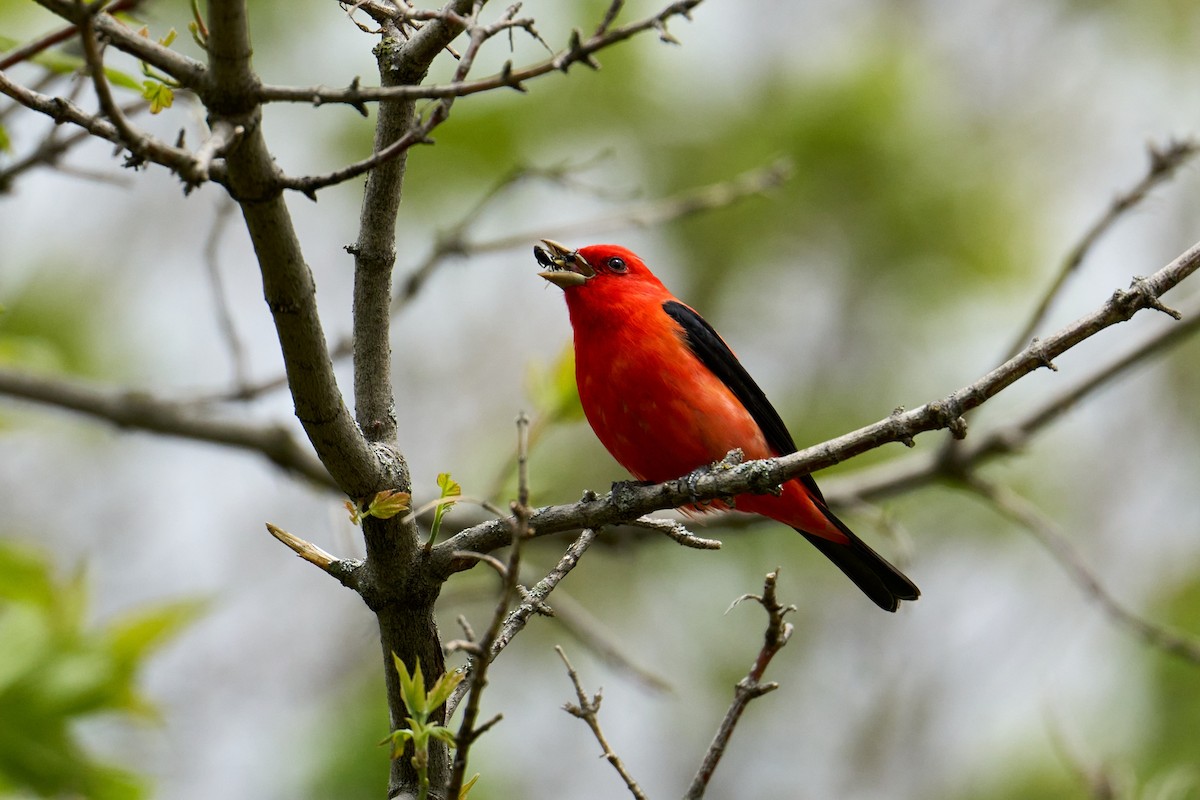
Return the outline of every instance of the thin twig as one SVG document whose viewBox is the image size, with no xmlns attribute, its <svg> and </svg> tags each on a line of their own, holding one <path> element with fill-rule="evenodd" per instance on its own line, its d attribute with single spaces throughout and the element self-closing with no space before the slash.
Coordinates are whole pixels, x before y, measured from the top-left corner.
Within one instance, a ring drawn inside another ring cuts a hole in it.
<svg viewBox="0 0 1200 800">
<path fill-rule="evenodd" d="M 1181 324 L 1165 327 L 1118 358 L 1096 370 L 1093 374 L 1073 387 L 1048 399 L 1020 418 L 988 432 L 955 451 L 952 462 L 937 453 L 922 453 L 898 459 L 842 477 L 834 477 L 821 485 L 825 496 L 832 506 L 862 500 L 872 500 L 894 495 L 962 471 L 970 470 L 996 458 L 1017 452 L 1040 430 L 1051 424 L 1097 391 L 1153 357 L 1168 350 L 1200 331 L 1200 302 L 1194 301 L 1181 308 L 1185 319 Z"/>
<path fill-rule="evenodd" d="M 339 103 L 360 107 L 366 102 L 401 99 L 449 99 L 504 88 L 526 91 L 525 81 L 559 71 L 565 71 L 575 64 L 582 63 L 594 69 L 599 66 L 593 57 L 599 51 L 647 31 L 655 30 L 663 41 L 673 41 L 665 32 L 666 22 L 675 16 L 690 17 L 690 13 L 703 0 L 677 0 L 650 17 L 622 26 L 608 28 L 602 34 L 583 39 L 577 30 L 573 32 L 567 47 L 542 62 L 517 70 L 508 64 L 496 75 L 483 79 L 468 81 L 457 75 L 448 83 L 439 85 L 417 85 L 382 87 L 360 87 L 354 84 L 344 89 L 334 89 L 324 86 L 299 87 L 266 85 L 259 88 L 259 99 L 264 103 L 285 101 L 320 104 Z"/>
<path fill-rule="evenodd" d="M 1148 145 L 1149 170 L 1130 188 L 1114 197 L 1105 211 L 1086 231 L 1066 255 L 1058 273 L 1029 319 L 1006 352 L 1007 359 L 1025 347 L 1037 331 L 1068 279 L 1076 272 L 1099 239 L 1106 233 L 1129 211 L 1141 203 L 1153 189 L 1171 179 L 1183 165 L 1200 151 L 1200 144 L 1192 140 L 1171 141 L 1162 148 L 1153 144 Z"/>
<path fill-rule="evenodd" d="M 741 200 L 762 195 L 786 182 L 792 176 L 792 163 L 786 159 L 780 159 L 726 180 L 684 190 L 673 195 L 626 207 L 609 214 L 577 222 L 522 231 L 467 246 L 471 254 L 494 253 L 527 246 L 532 242 L 548 237 L 566 241 L 629 228 L 653 228 L 697 214 L 731 206 Z"/>
<path fill-rule="evenodd" d="M 212 293 L 218 328 L 227 349 L 232 367 L 234 385 L 244 389 L 248 381 L 244 348 L 233 320 L 218 258 L 220 242 L 237 206 L 227 195 L 223 195 L 219 201 L 211 228 L 204 247 L 203 258 Z"/>
<path fill-rule="evenodd" d="M 608 742 L 599 723 L 598 714 L 602 699 L 602 690 L 598 690 L 590 699 L 583 687 L 577 672 L 569 660 L 561 646 L 555 645 L 555 650 L 563 661 L 576 692 L 578 704 L 565 703 L 563 707 L 566 712 L 584 721 L 588 726 L 602 748 L 602 756 L 611 764 L 621 777 L 632 796 L 638 800 L 646 800 L 646 796 Z"/>
<path fill-rule="evenodd" d="M 456 95 L 442 96 L 425 119 L 415 124 L 402 136 L 383 147 L 378 147 L 371 156 L 323 175 L 299 177 L 282 177 L 280 181 L 282 187 L 299 191 L 313 199 L 320 190 L 355 178 L 399 157 L 416 144 L 430 143 L 430 134 L 449 117 Z M 513 18 L 520 5 L 509 7 L 501 20 L 485 26 L 472 23 L 466 28 L 471 40 L 457 65 L 453 80 L 458 83 L 464 80 L 472 67 L 481 46 L 490 38 L 515 26 L 532 30 L 532 20 Z M 405 99 L 410 101 L 416 98 L 398 95 L 392 99 Z M 404 86 L 391 86 L 387 90 L 408 88 Z"/>
<path fill-rule="evenodd" d="M 734 606 L 746 600 L 753 600 L 759 603 L 768 614 L 768 624 L 765 631 L 763 644 L 746 676 L 736 684 L 734 697 L 719 728 L 704 757 L 685 796 L 685 800 L 698 800 L 703 797 L 713 774 L 744 711 L 751 701 L 778 688 L 775 682 L 762 683 L 762 678 L 774 655 L 786 645 L 793 631 L 793 626 L 784 619 L 787 614 L 795 610 L 795 606 L 784 606 L 777 601 L 776 587 L 779 568 L 765 576 L 762 595 L 747 594 L 735 601 Z"/>
<path fill-rule="evenodd" d="M 522 462 L 517 500 L 512 504 L 513 515 L 510 530 L 510 550 L 493 614 L 487 630 L 477 644 L 479 655 L 471 658 L 466 668 L 467 677 L 464 683 L 469 683 L 462 719 L 455 737 L 455 750 L 445 797 L 457 798 L 464 783 L 469 752 L 473 744 L 493 723 L 476 728 L 483 692 L 487 685 L 487 673 L 492 660 L 491 651 L 501 632 L 511 604 L 517 593 L 522 545 L 530 536 L 530 518 L 528 477 L 524 465 L 527 442 L 528 417 L 523 412 L 517 417 L 518 447 Z"/>
<path fill-rule="evenodd" d="M 546 609 L 545 602 L 558 585 L 577 565 L 580 558 L 598 537 L 598 531 L 586 528 L 566 551 L 553 569 L 524 594 L 522 601 L 503 619 L 503 624 L 493 640 L 487 653 L 488 660 L 494 660 L 499 654 L 525 626 L 530 618 L 536 613 L 543 613 Z"/>
<path fill-rule="evenodd" d="M 207 419 L 194 405 L 162 400 L 142 391 L 102 389 L 74 379 L 40 376 L 0 367 L 0 395 L 6 395 L 73 411 L 110 422 L 120 428 L 142 430 L 244 449 L 259 453 L 279 466 L 303 476 L 319 485 L 334 488 L 328 472 L 307 448 L 301 446 L 289 430 L 281 425 L 252 423 L 230 420 Z"/>
<path fill-rule="evenodd" d="M 0 93 L 8 96 L 24 107 L 50 117 L 57 123 L 69 122 L 82 128 L 94 136 L 124 147 L 125 143 L 119 130 L 113 123 L 96 115 L 86 113 L 68 99 L 41 94 L 16 83 L 0 70 Z M 184 174 L 193 162 L 193 157 L 187 150 L 171 146 L 153 137 L 147 137 L 144 142 L 146 147 L 141 156 L 146 160 L 166 167 L 176 173 Z M 214 162 L 209 171 L 209 179 L 226 185 L 226 172 L 223 164 Z"/>
<path fill-rule="evenodd" d="M 1135 635 L 1149 646 L 1178 657 L 1194 665 L 1200 665 L 1200 639 L 1169 630 L 1140 616 L 1116 600 L 1100 581 L 1085 565 L 1081 557 L 1056 524 L 1026 499 L 1009 489 L 973 473 L 964 477 L 963 485 L 990 503 L 1000 513 L 1018 523 L 1028 530 L 1066 572 L 1073 582 L 1090 598 L 1094 600 L 1114 623 Z"/>
<path fill-rule="evenodd" d="M 78 25 L 68 25 L 16 48 L 5 54 L 0 60 L 0 71 L 7 70 L 20 63 L 33 58 L 46 50 L 71 38 L 77 33 Z M 111 15 L 127 11 L 133 11 L 141 4 L 142 0 L 115 0 L 102 9 L 104 13 Z"/>
<path fill-rule="evenodd" d="M 101 47 L 96 37 L 94 27 L 95 16 L 103 10 L 104 4 L 101 0 L 90 5 L 79 29 L 84 55 L 92 78 L 93 86 L 103 113 L 112 123 L 116 129 L 122 144 L 132 153 L 132 166 L 140 166 L 147 158 L 145 154 L 149 147 L 147 140 L 149 137 L 133 127 L 114 100 L 104 69 Z"/>
<path fill-rule="evenodd" d="M 619 673 L 623 673 L 647 689 L 658 692 L 670 691 L 673 685 L 660 674 L 639 664 L 618 639 L 584 603 L 572 597 L 570 593 L 558 588 L 555 592 L 552 613 L 555 622 L 582 645 L 592 655 Z"/>
<path fill-rule="evenodd" d="M 55 124 L 33 150 L 0 171 L 0 194 L 10 190 L 16 178 L 29 170 L 39 167 L 57 168 L 62 174 L 78 174 L 79 169 L 61 165 L 61 160 L 73 148 L 92 139 L 94 135 L 85 130 L 78 131 L 68 136 L 59 136 L 60 128 Z M 121 107 L 124 114 L 131 115 L 149 108 L 145 101 L 138 101 Z M 113 182 L 120 181 L 116 176 L 92 173 L 88 177 L 93 180 L 100 179 Z M 11 108 L 20 108 L 15 103 Z"/>
<path fill-rule="evenodd" d="M 102 0 L 95 2 L 81 2 L 77 0 L 36 0 L 37 3 L 56 15 L 81 27 L 91 18 L 91 24 L 95 31 L 104 41 L 146 63 L 169 76 L 183 87 L 195 90 L 201 97 L 205 96 L 210 76 L 207 65 L 159 43 L 150 37 L 140 35 L 137 28 L 117 19 L 110 13 L 114 6 L 103 7 Z"/>
<path fill-rule="evenodd" d="M 697 536 L 690 531 L 681 523 L 675 520 L 643 516 L 626 523 L 627 525 L 654 531 L 661 533 L 683 546 L 695 549 L 712 550 L 721 549 L 722 544 L 720 540 L 702 538 Z"/>
</svg>

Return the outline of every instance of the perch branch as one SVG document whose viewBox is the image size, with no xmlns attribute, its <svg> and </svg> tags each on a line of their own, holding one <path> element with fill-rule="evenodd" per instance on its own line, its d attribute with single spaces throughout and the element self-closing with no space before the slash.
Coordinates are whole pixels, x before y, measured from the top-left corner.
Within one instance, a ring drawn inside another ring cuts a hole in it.
<svg viewBox="0 0 1200 800">
<path fill-rule="evenodd" d="M 912 443 L 914 437 L 923 432 L 946 428 L 959 435 L 967 433 L 961 415 L 979 406 L 1027 374 L 1045 366 L 1081 342 L 1149 307 L 1173 316 L 1179 313 L 1163 305 L 1159 297 L 1200 267 L 1200 244 L 1195 245 L 1148 278 L 1135 278 L 1129 289 L 1116 291 L 1100 308 L 1031 346 L 964 388 L 910 411 L 899 410 L 876 423 L 787 456 L 746 463 L 702 475 L 694 480 L 680 479 L 656 485 L 628 487 L 599 499 L 535 510 L 529 524 L 541 535 L 576 528 L 608 525 L 634 519 L 652 511 L 683 506 L 701 500 L 767 492 L 787 480 L 827 467 L 890 442 Z M 453 562 L 453 551 L 463 549 L 485 552 L 505 544 L 509 519 L 485 522 L 455 535 L 433 550 L 432 568 L 443 576 L 467 566 Z"/>
</svg>

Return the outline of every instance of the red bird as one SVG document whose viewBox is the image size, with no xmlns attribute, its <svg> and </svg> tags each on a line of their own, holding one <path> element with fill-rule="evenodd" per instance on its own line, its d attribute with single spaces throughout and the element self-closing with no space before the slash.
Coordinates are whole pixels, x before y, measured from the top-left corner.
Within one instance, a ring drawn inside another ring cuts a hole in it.
<svg viewBox="0 0 1200 800">
<path fill-rule="evenodd" d="M 729 451 L 739 447 L 749 460 L 792 454 L 797 449 L 781 418 L 720 336 L 697 312 L 674 297 L 635 253 L 617 245 L 593 245 L 574 251 L 552 240 L 543 240 L 544 247 L 534 247 L 535 258 L 545 269 L 540 276 L 563 289 L 574 334 L 577 386 L 585 415 L 598 438 L 619 463 L 638 479 L 655 483 L 675 479 L 722 459 Z M 830 511 L 815 481 L 808 475 L 784 483 L 780 495 L 740 495 L 733 499 L 737 509 L 768 517 L 795 528 L 851 579 L 879 607 L 894 612 L 902 600 L 917 600 L 920 591 L 909 579 L 870 548 Z"/>
</svg>

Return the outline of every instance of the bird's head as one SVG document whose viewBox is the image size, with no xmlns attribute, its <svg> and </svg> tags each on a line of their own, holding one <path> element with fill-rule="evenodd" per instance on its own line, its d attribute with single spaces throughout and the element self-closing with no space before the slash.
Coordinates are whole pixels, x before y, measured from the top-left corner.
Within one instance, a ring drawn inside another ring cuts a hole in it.
<svg viewBox="0 0 1200 800">
<path fill-rule="evenodd" d="M 534 257 L 545 270 L 538 275 L 574 295 L 573 290 L 584 286 L 629 291 L 636 287 L 660 289 L 662 285 L 638 256 L 626 248 L 617 245 L 605 244 L 592 245 L 574 250 L 552 240 L 544 239 L 541 246 L 534 246 Z"/>
</svg>

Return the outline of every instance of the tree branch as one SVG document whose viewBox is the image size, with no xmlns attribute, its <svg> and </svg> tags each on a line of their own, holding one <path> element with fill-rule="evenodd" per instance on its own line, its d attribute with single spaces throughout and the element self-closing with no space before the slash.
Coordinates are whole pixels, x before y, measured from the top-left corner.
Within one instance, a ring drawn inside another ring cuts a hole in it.
<svg viewBox="0 0 1200 800">
<path fill-rule="evenodd" d="M 321 486 L 332 488 L 333 484 L 327 471 L 283 426 L 250 424 L 228 420 L 213 420 L 200 417 L 194 406 L 162 400 L 140 391 L 102 389 L 63 378 L 46 377 L 0 367 L 0 394 L 69 410 L 107 421 L 121 428 L 142 430 L 243 449 L 259 453 L 286 470 L 302 476 Z"/>
<path fill-rule="evenodd" d="M 468 677 L 464 683 L 469 683 L 463 715 L 455 740 L 455 751 L 445 794 L 446 798 L 458 798 L 464 783 L 469 752 L 474 742 L 490 724 L 480 727 L 476 727 L 483 690 L 487 687 L 487 674 L 493 659 L 492 652 L 502 631 L 509 607 L 517 591 L 522 546 L 532 533 L 530 528 L 529 487 L 526 465 L 528 418 L 522 413 L 517 419 L 518 449 L 521 455 L 517 499 L 512 505 L 513 515 L 509 535 L 509 557 L 501 572 L 501 586 L 491 620 L 483 638 L 478 642 L 467 668 Z"/>
<path fill-rule="evenodd" d="M 1006 357 L 1010 357 L 1023 348 L 1035 334 L 1068 279 L 1076 272 L 1098 240 L 1130 210 L 1142 202 L 1154 188 L 1170 179 L 1183 165 L 1200 151 L 1200 145 L 1190 140 L 1168 142 L 1165 147 L 1148 146 L 1149 168 L 1133 187 L 1115 196 L 1107 209 L 1087 230 L 1066 256 L 1058 273 L 1030 318 L 1006 353 Z"/>
<path fill-rule="evenodd" d="M 245 131 L 242 142 L 227 155 L 229 186 L 241 209 L 261 270 L 265 298 L 274 320 L 297 416 L 322 461 L 342 491 L 352 498 L 363 498 L 383 488 L 403 487 L 404 479 L 381 480 L 385 463 L 394 465 L 405 479 L 407 472 L 396 461 L 376 453 L 360 432 L 338 389 L 316 304 L 314 280 L 305 260 L 292 221 L 279 189 L 277 168 L 262 136 L 261 111 L 253 99 L 258 80 L 250 65 L 251 52 L 244 1 L 238 0 L 211 0 L 209 18 L 209 53 L 215 103 L 209 109 L 214 123 L 222 120 Z"/>
<path fill-rule="evenodd" d="M 703 0 L 683 0 L 670 4 L 655 14 L 639 21 L 615 28 L 602 28 L 584 41 L 577 30 L 573 32 L 568 46 L 549 59 L 519 70 L 512 69 L 511 64 L 494 76 L 469 82 L 458 76 L 447 85 L 360 87 L 354 84 L 344 89 L 334 89 L 324 86 L 296 87 L 265 85 L 260 88 L 259 97 L 263 103 L 285 101 L 315 104 L 340 103 L 361 107 L 366 102 L 394 99 L 431 99 L 454 98 L 502 88 L 510 88 L 525 91 L 524 82 L 557 71 L 566 71 L 575 63 L 583 63 L 595 69 L 600 65 L 591 57 L 601 50 L 649 30 L 658 31 L 661 40 L 672 43 L 676 42 L 666 31 L 666 23 L 675 16 L 689 17 L 690 13 Z"/>
<path fill-rule="evenodd" d="M 592 732 L 602 749 L 602 755 L 620 775 L 631 795 L 637 800 L 647 800 L 646 796 L 625 766 L 623 762 L 610 746 L 599 723 L 598 714 L 603 695 L 599 691 L 589 699 L 577 673 L 561 646 L 555 645 L 555 650 L 563 661 L 576 692 L 578 704 L 565 703 L 563 709 L 573 716 L 584 721 Z"/>
<path fill-rule="evenodd" d="M 795 611 L 795 606 L 784 606 L 777 601 L 776 586 L 779 568 L 766 575 L 762 595 L 744 595 L 733 603 L 732 607 L 748 599 L 757 601 L 768 614 L 768 624 L 764 634 L 764 642 L 747 675 L 736 684 L 734 698 L 685 796 L 685 800 L 698 800 L 703 797 L 713 774 L 743 713 L 751 701 L 778 688 L 775 682 L 763 683 L 762 678 L 774 655 L 785 646 L 793 631 L 792 625 L 784 620 L 787 613 Z"/>
<path fill-rule="evenodd" d="M 8 96 L 26 108 L 48 116 L 57 123 L 69 122 L 79 126 L 95 136 L 118 145 L 125 146 L 124 138 L 116 125 L 95 115 L 88 114 L 67 99 L 45 95 L 22 86 L 9 79 L 5 72 L 0 71 L 0 93 Z M 146 137 L 142 154 L 144 159 L 163 166 L 181 175 L 188 175 L 194 168 L 196 158 L 185 149 L 171 146 L 153 137 Z M 225 184 L 225 172 L 222 164 L 212 164 L 208 171 L 208 177 L 220 183 Z"/>
<path fill-rule="evenodd" d="M 160 44 L 149 37 L 139 35 L 137 31 L 115 19 L 110 12 L 114 8 L 102 9 L 98 14 L 91 4 L 67 0 L 34 0 L 42 7 L 77 26 L 83 24 L 89 15 L 94 15 L 93 23 L 96 34 L 114 46 L 165 73 L 183 86 L 195 91 L 203 97 L 208 86 L 208 71 L 204 64 Z"/>
<path fill-rule="evenodd" d="M 1200 302 L 1192 302 L 1183 310 L 1184 322 L 1166 327 L 1119 358 L 1104 366 L 1074 387 L 1046 401 L 1020 419 L 988 432 L 973 442 L 947 452 L 927 453 L 905 457 L 861 470 L 851 475 L 835 477 L 822 486 L 825 497 L 833 505 L 859 500 L 872 500 L 894 495 L 938 479 L 950 478 L 999 457 L 1019 451 L 1038 431 L 1052 423 L 1096 391 L 1152 357 L 1183 341 L 1200 330 Z"/>
<path fill-rule="evenodd" d="M 369 172 L 364 191 L 357 242 L 349 249 L 355 261 L 353 348 L 356 416 L 360 427 L 371 441 L 389 441 L 397 435 L 391 377 L 390 308 L 392 273 L 395 260 L 395 230 L 407 160 L 404 149 L 393 158 L 378 161 Z M 375 51 L 383 85 L 419 84 L 426 74 L 434 56 L 461 32 L 461 25 L 449 18 L 449 11 L 465 13 L 471 8 L 471 0 L 457 0 L 446 8 L 446 14 L 424 26 L 414 37 L 403 43 L 394 35 L 384 38 Z M 413 126 L 415 101 L 381 103 L 376 124 L 374 149 L 378 154 L 403 138 Z"/>
</svg>

